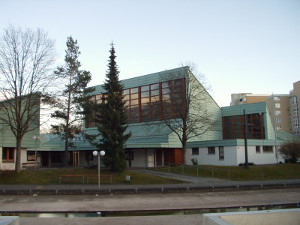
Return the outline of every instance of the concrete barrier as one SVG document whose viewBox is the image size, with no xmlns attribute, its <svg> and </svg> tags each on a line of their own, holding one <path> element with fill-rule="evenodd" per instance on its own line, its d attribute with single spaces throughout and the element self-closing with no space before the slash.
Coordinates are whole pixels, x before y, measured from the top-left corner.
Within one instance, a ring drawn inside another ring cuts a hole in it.
<svg viewBox="0 0 300 225">
<path fill-rule="evenodd" d="M 284 210 L 271 210 L 257 211 L 241 212 L 223 213 L 219 213 L 203 214 L 203 225 L 250 225 L 265 224 L 280 225 L 285 224 L 292 225 L 296 225 L 300 224 L 300 209 L 288 209 Z"/>
<path fill-rule="evenodd" d="M 19 217 L 15 216 L 0 216 L 0 225 L 18 225 L 20 224 L 19 219 Z"/>
</svg>

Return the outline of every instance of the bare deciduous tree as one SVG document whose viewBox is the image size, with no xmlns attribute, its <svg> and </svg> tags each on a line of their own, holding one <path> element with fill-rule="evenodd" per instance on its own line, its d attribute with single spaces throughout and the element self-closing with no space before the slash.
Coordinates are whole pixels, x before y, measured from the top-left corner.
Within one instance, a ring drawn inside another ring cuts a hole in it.
<svg viewBox="0 0 300 225">
<path fill-rule="evenodd" d="M 198 80 L 203 79 L 204 81 L 204 77 L 199 75 L 196 69 L 195 65 L 190 63 L 186 68 L 187 70 L 187 75 L 184 82 L 185 88 L 183 88 L 182 98 L 178 98 L 178 89 L 176 85 L 169 85 L 169 97 L 168 101 L 169 107 L 164 108 L 171 108 L 172 115 L 163 113 L 163 121 L 178 137 L 182 145 L 182 153 L 183 161 L 185 164 L 185 157 L 187 141 L 196 138 L 200 140 L 206 135 L 214 134 L 221 131 L 220 123 L 221 117 L 219 107 L 211 97 L 207 90 Z M 163 75 L 162 80 L 173 80 L 174 74 L 167 73 Z M 197 79 L 195 75 L 199 76 Z"/>
<path fill-rule="evenodd" d="M 300 141 L 298 140 L 294 140 L 296 141 L 290 141 L 285 143 L 280 146 L 279 151 L 279 152 L 286 161 L 292 163 L 296 163 L 297 161 L 300 157 Z"/>
<path fill-rule="evenodd" d="M 0 40 L 0 83 L 1 81 L 0 93 L 4 99 L 1 103 L 1 110 L 0 119 L 1 123 L 9 127 L 16 139 L 16 165 L 15 170 L 20 173 L 21 167 L 20 160 L 22 141 L 25 134 L 38 128 L 40 116 L 40 101 L 53 79 L 53 77 L 50 72 L 55 56 L 54 41 L 50 39 L 46 33 L 39 29 L 35 31 L 28 29 L 24 30 L 20 28 L 9 26 L 4 32 Z"/>
</svg>

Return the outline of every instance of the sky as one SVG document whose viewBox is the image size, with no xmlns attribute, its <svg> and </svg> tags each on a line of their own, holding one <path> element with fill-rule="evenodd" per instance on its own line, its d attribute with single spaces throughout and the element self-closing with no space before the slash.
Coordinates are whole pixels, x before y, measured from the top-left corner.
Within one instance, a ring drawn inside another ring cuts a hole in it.
<svg viewBox="0 0 300 225">
<path fill-rule="evenodd" d="M 81 53 L 79 60 L 82 64 L 82 68 L 92 73 L 91 86 L 104 83 L 110 49 L 112 41 L 115 47 L 120 74 L 120 80 L 175 68 L 191 63 L 197 65 L 197 69 L 204 77 L 209 87 L 209 91 L 220 107 L 230 105 L 231 93 L 276 94 L 288 94 L 293 88 L 293 83 L 300 80 L 300 0 L 143 0 L 27 0 L 0 0 L 0 33 L 10 25 L 33 29 L 42 28 L 55 42 L 57 57 L 57 65 L 63 64 L 67 37 L 71 36 L 78 41 Z"/>
</svg>

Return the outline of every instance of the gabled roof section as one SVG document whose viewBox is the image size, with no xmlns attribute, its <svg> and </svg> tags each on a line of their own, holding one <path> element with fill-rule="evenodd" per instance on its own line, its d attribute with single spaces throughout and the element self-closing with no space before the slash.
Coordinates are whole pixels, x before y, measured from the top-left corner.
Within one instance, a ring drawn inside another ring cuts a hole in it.
<svg viewBox="0 0 300 225">
<path fill-rule="evenodd" d="M 120 82 L 124 85 L 124 89 L 132 88 L 141 86 L 146 85 L 153 84 L 165 81 L 167 80 L 176 79 L 182 78 L 188 75 L 188 71 L 189 69 L 186 65 L 185 67 L 175 68 L 176 69 L 167 70 L 159 72 L 141 76 L 136 77 L 123 80 Z M 89 95 L 94 95 L 103 93 L 104 92 L 103 87 L 103 85 L 96 85 L 98 86 L 94 86 L 95 89 L 96 90 Z M 164 76 L 166 74 L 169 76 Z"/>
</svg>

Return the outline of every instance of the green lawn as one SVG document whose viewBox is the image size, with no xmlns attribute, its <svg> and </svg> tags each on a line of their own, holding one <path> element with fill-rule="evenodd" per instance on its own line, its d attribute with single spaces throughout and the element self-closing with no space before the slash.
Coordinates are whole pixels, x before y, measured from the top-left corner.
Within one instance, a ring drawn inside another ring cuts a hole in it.
<svg viewBox="0 0 300 225">
<path fill-rule="evenodd" d="M 70 175 L 78 174 L 76 175 L 85 175 L 94 176 L 89 178 L 89 184 L 97 184 L 98 180 L 97 173 L 97 169 L 75 168 L 60 168 L 58 169 L 39 169 L 35 171 L 33 170 L 25 170 L 18 173 L 11 171 L 0 171 L 0 184 L 31 184 L 42 185 L 59 184 L 60 182 L 59 176 L 67 174 Z M 180 181 L 153 176 L 139 173 L 131 170 L 125 171 L 121 173 L 113 173 L 107 170 L 101 169 L 101 184 L 107 184 L 110 182 L 107 175 L 112 175 L 112 184 L 120 184 L 125 183 L 125 176 L 130 174 L 131 180 L 129 184 L 164 184 L 181 183 Z M 77 178 L 62 178 L 62 184 L 82 184 L 82 176 Z"/>
<path fill-rule="evenodd" d="M 169 172 L 194 176 L 208 177 L 212 177 L 224 179 L 237 180 L 245 181 L 250 180 L 262 180 L 285 179 L 300 179 L 300 164 L 280 164 L 278 165 L 261 165 L 249 166 L 248 168 L 233 166 L 188 166 L 166 167 L 156 169 L 159 171 Z"/>
<path fill-rule="evenodd" d="M 192 176 L 211 177 L 225 179 L 245 181 L 250 180 L 261 180 L 284 179 L 300 179 L 300 164 L 280 164 L 278 165 L 252 166 L 247 168 L 241 167 L 209 166 L 183 166 L 158 168 L 157 170 L 167 172 L 190 175 Z M 66 174 L 89 175 L 94 176 L 89 178 L 89 184 L 97 184 L 97 169 L 75 168 L 60 168 L 58 169 L 53 169 L 25 170 L 18 174 L 11 171 L 0 171 L 0 184 L 29 184 L 42 185 L 59 184 L 59 176 Z M 130 175 L 132 181 L 127 184 L 167 184 L 182 183 L 181 181 L 163 178 L 144 174 L 130 170 L 125 171 L 121 173 L 113 173 L 107 170 L 103 169 L 101 171 L 101 184 L 108 184 L 109 180 L 107 175 L 112 175 L 112 184 L 125 184 L 125 175 Z M 82 177 L 77 178 L 63 178 L 62 183 L 65 184 L 82 184 Z M 152 170 L 156 170 L 154 167 Z"/>
</svg>

